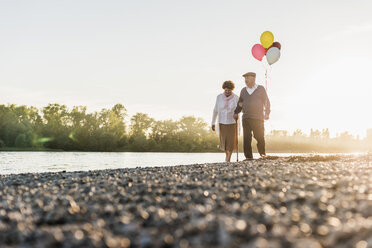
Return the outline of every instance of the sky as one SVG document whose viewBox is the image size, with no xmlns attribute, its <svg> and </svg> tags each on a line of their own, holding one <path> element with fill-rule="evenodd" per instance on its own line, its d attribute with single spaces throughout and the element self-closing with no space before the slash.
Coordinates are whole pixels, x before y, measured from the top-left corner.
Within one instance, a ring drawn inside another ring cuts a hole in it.
<svg viewBox="0 0 372 248">
<path fill-rule="evenodd" d="M 111 107 L 117 103 L 123 104 L 131 115 L 141 111 L 157 119 L 177 119 L 186 115 L 202 117 L 210 124 L 216 96 L 222 92 L 222 82 L 232 80 L 236 86 L 236 95 L 245 86 L 242 74 L 251 71 L 257 72 L 257 83 L 265 85 L 265 72 L 262 63 L 252 57 L 251 46 L 260 42 L 260 34 L 269 29 L 274 35 L 274 39 L 282 44 L 280 60 L 272 66 L 268 83 L 268 93 L 272 107 L 271 119 L 266 122 L 266 129 L 304 130 L 330 128 L 332 134 L 346 131 L 364 138 L 367 127 L 372 129 L 372 83 L 370 69 L 372 62 L 372 1 L 318 0 L 307 1 L 247 0 L 236 1 L 207 0 L 107 1 L 82 0 L 46 1 L 12 1 L 0 0 L 0 104 L 13 103 L 19 105 L 45 106 L 49 103 L 60 103 L 68 106 L 83 105 L 88 107 L 89 112 Z"/>
</svg>

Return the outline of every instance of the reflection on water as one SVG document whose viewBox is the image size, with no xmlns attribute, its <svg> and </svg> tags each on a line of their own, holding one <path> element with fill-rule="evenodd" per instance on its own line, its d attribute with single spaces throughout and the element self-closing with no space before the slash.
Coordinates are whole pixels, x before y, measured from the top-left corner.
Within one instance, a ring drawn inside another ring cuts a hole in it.
<svg viewBox="0 0 372 248">
<path fill-rule="evenodd" d="M 114 153 L 92 152 L 0 152 L 0 174 L 26 173 L 35 172 L 73 171 L 90 170 L 112 169 L 121 168 L 148 167 L 157 166 L 165 166 L 203 163 L 224 162 L 225 153 L 144 153 L 128 152 Z M 271 154 L 278 156 L 288 156 L 294 154 Z M 232 162 L 236 158 L 236 154 L 233 155 Z M 244 155 L 240 154 L 239 158 L 242 160 Z"/>
</svg>

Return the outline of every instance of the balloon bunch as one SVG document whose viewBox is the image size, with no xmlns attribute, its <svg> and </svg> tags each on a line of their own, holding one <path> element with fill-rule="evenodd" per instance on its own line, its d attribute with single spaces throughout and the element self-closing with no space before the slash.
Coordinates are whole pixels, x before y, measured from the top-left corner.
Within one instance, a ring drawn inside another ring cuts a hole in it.
<svg viewBox="0 0 372 248">
<path fill-rule="evenodd" d="M 269 65 L 271 65 L 278 61 L 280 57 L 280 53 L 281 45 L 279 42 L 274 42 L 274 36 L 270 31 L 266 31 L 262 33 L 260 38 L 261 44 L 255 44 L 252 48 L 252 53 L 253 57 L 260 61 L 262 61 L 263 58 L 266 54 L 266 58 Z"/>
<path fill-rule="evenodd" d="M 270 66 L 278 61 L 280 57 L 281 44 L 278 42 L 274 42 L 274 36 L 271 31 L 266 31 L 262 33 L 260 38 L 261 44 L 255 44 L 252 48 L 252 53 L 253 57 L 260 61 L 262 61 L 263 57 L 266 56 L 266 58 L 267 62 Z M 268 68 L 263 65 L 265 67 L 266 89 L 267 91 L 267 69 Z"/>
</svg>

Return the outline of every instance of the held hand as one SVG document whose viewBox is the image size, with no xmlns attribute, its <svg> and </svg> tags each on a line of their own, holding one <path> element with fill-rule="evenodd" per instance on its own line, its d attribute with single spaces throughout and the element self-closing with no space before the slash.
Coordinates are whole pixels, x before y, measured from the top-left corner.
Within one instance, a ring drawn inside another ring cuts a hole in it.
<svg viewBox="0 0 372 248">
<path fill-rule="evenodd" d="M 267 120 L 269 120 L 269 116 L 267 116 L 265 115 L 264 119 Z"/>
<path fill-rule="evenodd" d="M 238 114 L 234 114 L 233 118 L 236 120 L 238 120 Z"/>
<path fill-rule="evenodd" d="M 212 130 L 215 131 L 215 125 L 212 125 Z"/>
</svg>

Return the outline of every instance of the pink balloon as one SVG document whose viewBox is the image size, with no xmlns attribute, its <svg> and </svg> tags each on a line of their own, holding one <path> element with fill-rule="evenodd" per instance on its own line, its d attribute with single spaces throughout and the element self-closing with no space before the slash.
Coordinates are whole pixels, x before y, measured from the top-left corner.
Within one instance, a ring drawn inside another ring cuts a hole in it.
<svg viewBox="0 0 372 248">
<path fill-rule="evenodd" d="M 266 52 L 265 48 L 260 44 L 255 44 L 252 48 L 252 54 L 257 60 L 262 61 L 262 58 L 265 56 Z"/>
</svg>

